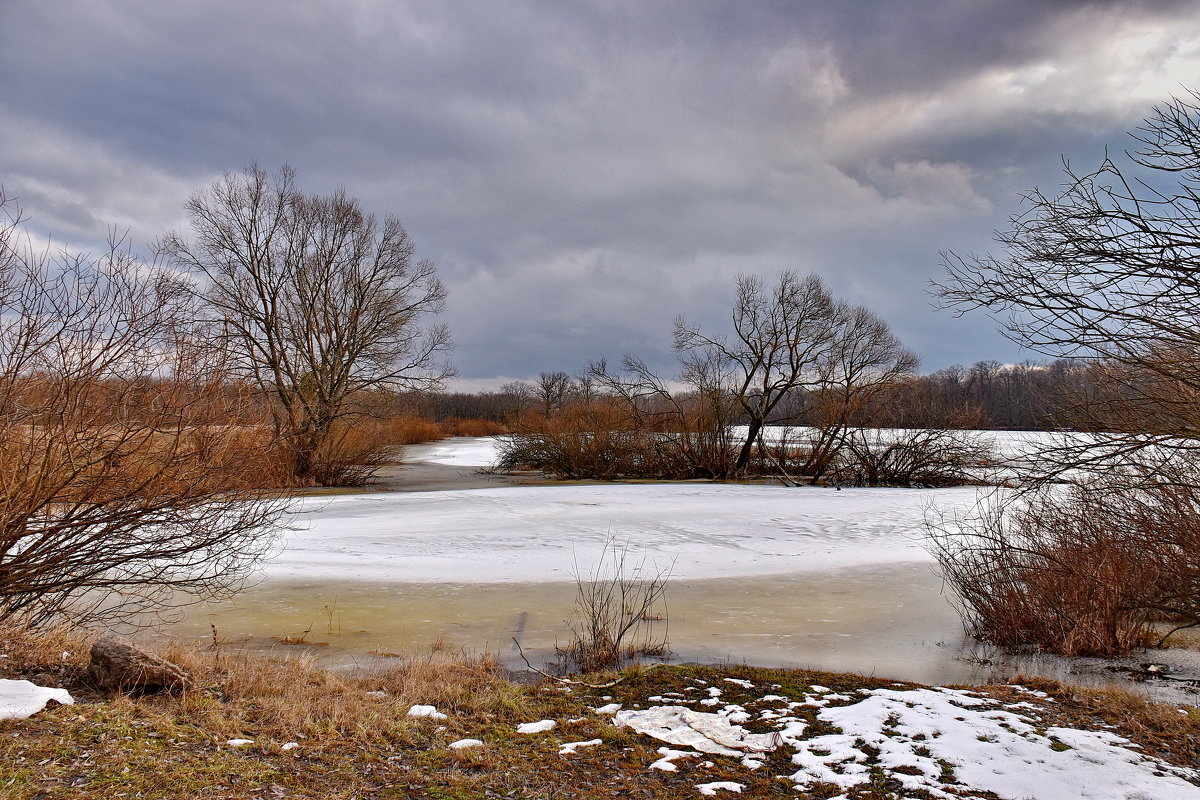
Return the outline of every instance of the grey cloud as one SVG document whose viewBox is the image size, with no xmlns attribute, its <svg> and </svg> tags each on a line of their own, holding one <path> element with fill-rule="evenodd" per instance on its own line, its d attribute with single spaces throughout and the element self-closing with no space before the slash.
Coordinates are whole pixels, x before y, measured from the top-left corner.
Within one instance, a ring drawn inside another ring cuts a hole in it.
<svg viewBox="0 0 1200 800">
<path fill-rule="evenodd" d="M 1056 182 L 1059 153 L 1090 158 L 1148 110 L 1158 86 L 1191 78 L 1188 50 L 1200 16 L 1183 2 L 760 2 L 717 0 L 606 3 L 244 2 L 212 0 L 181 5 L 142 0 L 107 2 L 10 0 L 0 12 L 0 72 L 7 80 L 0 111 L 0 182 L 20 194 L 39 227 L 82 243 L 102 238 L 109 224 L 128 225 L 143 242 L 180 223 L 187 193 L 255 159 L 270 169 L 289 161 L 311 192 L 343 187 L 373 211 L 398 215 L 447 280 L 460 371 L 472 380 L 575 368 L 600 355 L 634 351 L 667 368 L 670 321 L 678 312 L 715 327 L 723 323 L 737 272 L 820 271 L 846 298 L 875 307 L 934 368 L 955 361 L 1020 358 L 982 319 L 959 320 L 931 310 L 926 284 L 938 270 L 938 249 L 985 249 L 1025 187 Z M 1122 37 L 1146 29 L 1163 51 L 1107 55 Z M 1133 58 L 1115 77 L 1096 58 Z"/>
</svg>

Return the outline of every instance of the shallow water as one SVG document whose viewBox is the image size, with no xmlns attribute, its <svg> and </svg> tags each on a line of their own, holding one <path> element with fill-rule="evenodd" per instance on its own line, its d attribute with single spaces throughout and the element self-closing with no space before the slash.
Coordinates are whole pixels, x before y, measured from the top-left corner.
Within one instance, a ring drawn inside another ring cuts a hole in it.
<svg viewBox="0 0 1200 800">
<path fill-rule="evenodd" d="M 669 582 L 666 621 L 649 623 L 651 634 L 668 638 L 673 661 L 809 668 L 858 673 L 934 684 L 1003 682 L 1020 673 L 1043 675 L 1081 684 L 1129 684 L 1105 662 L 1005 655 L 966 639 L 955 611 L 942 593 L 941 581 L 926 563 L 765 578 Z M 565 620 L 571 613 L 577 588 L 571 583 L 465 584 L 400 584 L 276 581 L 250 589 L 233 600 L 190 611 L 187 618 L 164 629 L 172 636 L 209 639 L 214 625 L 224 646 L 309 654 L 328 666 L 367 666 L 395 654 L 418 655 L 435 650 L 472 653 L 490 652 L 511 669 L 526 668 L 512 639 L 517 638 L 533 666 L 544 667 L 554 660 L 554 646 L 571 638 Z M 1195 667 L 1186 651 L 1169 651 L 1166 658 L 1156 652 L 1155 660 L 1183 660 L 1183 668 Z M 285 637 L 305 642 L 301 645 L 280 644 Z"/>
</svg>

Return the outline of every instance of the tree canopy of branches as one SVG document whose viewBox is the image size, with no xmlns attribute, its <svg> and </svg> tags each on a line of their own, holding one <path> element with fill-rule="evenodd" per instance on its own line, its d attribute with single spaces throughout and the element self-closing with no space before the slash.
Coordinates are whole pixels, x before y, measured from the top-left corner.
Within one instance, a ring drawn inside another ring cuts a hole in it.
<svg viewBox="0 0 1200 800">
<path fill-rule="evenodd" d="M 296 189 L 293 170 L 285 166 L 273 178 L 255 164 L 239 175 L 229 174 L 206 189 L 193 194 L 187 204 L 193 236 L 169 235 L 163 244 L 176 263 L 204 279 L 203 297 L 236 356 L 238 368 L 271 397 L 278 440 L 290 455 L 297 479 L 328 484 L 340 478 L 323 449 L 329 446 L 335 426 L 354 419 L 361 411 L 355 404 L 356 395 L 369 390 L 434 388 L 453 371 L 441 358 L 451 345 L 448 328 L 431 320 L 444 308 L 445 291 L 431 262 L 416 259 L 413 241 L 394 217 L 379 221 L 342 192 L 322 196 L 305 194 Z"/>
<path fill-rule="evenodd" d="M 674 344 L 688 375 L 704 376 L 705 383 L 721 383 L 748 422 L 749 431 L 732 468 L 736 473 L 745 470 L 762 429 L 784 401 L 802 391 L 818 396 L 823 409 L 823 435 L 814 444 L 810 471 L 819 479 L 852 415 L 882 389 L 916 368 L 917 358 L 904 348 L 884 322 L 867 309 L 835 300 L 817 274 L 802 278 L 786 270 L 771 287 L 757 275 L 738 276 L 732 318 L 732 336 L 709 335 L 680 317 L 675 323 Z"/>
<path fill-rule="evenodd" d="M 783 272 L 772 286 L 756 275 L 737 278 L 731 336 L 709 334 L 679 317 L 674 326 L 674 344 L 682 366 L 674 381 L 662 378 L 637 356 L 625 355 L 618 370 L 601 358 L 565 393 L 557 388 L 570 378 L 564 373 L 543 373 L 537 394 L 542 398 L 542 413 L 521 417 L 515 433 L 504 442 L 501 466 L 529 465 L 566 477 L 701 477 L 724 479 L 747 473 L 770 472 L 786 477 L 786 463 L 802 453 L 800 464 L 815 483 L 845 447 L 850 425 L 866 407 L 909 376 L 917 360 L 872 312 L 834 299 L 819 277 Z M 782 441 L 766 446 L 760 434 L 766 424 L 802 422 L 814 425 L 815 435 L 805 442 Z M 735 426 L 748 424 L 745 436 Z M 520 387 L 504 387 L 511 396 Z"/>
<path fill-rule="evenodd" d="M 959 312 L 982 308 L 1002 317 L 1005 335 L 1022 346 L 1050 357 L 1083 359 L 1104 375 L 1091 382 L 1101 391 L 1076 399 L 1073 410 L 1078 426 L 1122 434 L 1120 447 L 1127 452 L 1164 444 L 1177 448 L 1200 437 L 1200 293 L 1200 96 L 1194 94 L 1159 105 L 1133 134 L 1137 149 L 1119 161 L 1107 156 L 1095 170 L 1080 174 L 1067 165 L 1065 185 L 1053 196 L 1036 189 L 1024 194 L 1025 208 L 997 238 L 1004 251 L 998 256 L 944 254 L 948 275 L 939 290 L 944 301 Z"/>
<path fill-rule="evenodd" d="M 1053 196 L 1035 189 L 1024 196 L 1026 207 L 997 238 L 1004 250 L 999 256 L 944 255 L 949 274 L 941 288 L 942 298 L 959 312 L 982 308 L 1002 316 L 1005 334 L 1024 347 L 1054 357 L 1072 357 L 1089 366 L 1088 391 L 1077 396 L 1069 412 L 1086 434 L 1067 438 L 1038 454 L 1041 465 L 1023 492 L 1004 495 L 985 514 L 933 527 L 933 543 L 944 573 L 960 594 L 974 629 L 1002 643 L 1033 643 L 1062 652 L 1115 652 L 1142 641 L 1148 621 L 1192 626 L 1200 622 L 1192 601 L 1196 588 L 1195 532 L 1200 526 L 1200 236 L 1200 95 L 1194 94 L 1158 105 L 1133 135 L 1137 148 L 1120 159 L 1106 157 L 1094 171 L 1080 174 L 1066 165 L 1066 184 Z M 1067 488 L 1049 484 L 1050 479 L 1069 481 Z"/>
<path fill-rule="evenodd" d="M 210 597 L 236 588 L 268 545 L 282 508 L 265 495 L 237 491 L 241 477 L 258 470 L 252 449 L 240 446 L 241 424 L 254 422 L 244 394 L 231 390 L 222 357 L 203 326 L 197 326 L 190 291 L 165 270 L 138 261 L 123 242 L 113 241 L 103 256 L 72 256 L 35 249 L 24 235 L 19 209 L 0 195 L 0 476 L 0 619 L 37 624 L 63 614 L 77 619 L 160 606 L 189 596 Z"/>
</svg>

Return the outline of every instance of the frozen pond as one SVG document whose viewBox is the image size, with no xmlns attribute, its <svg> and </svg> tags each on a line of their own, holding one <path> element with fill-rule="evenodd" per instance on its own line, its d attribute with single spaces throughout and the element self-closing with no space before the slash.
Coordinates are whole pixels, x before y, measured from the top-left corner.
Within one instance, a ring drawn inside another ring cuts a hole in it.
<svg viewBox="0 0 1200 800">
<path fill-rule="evenodd" d="M 575 593 L 574 574 L 590 575 L 609 546 L 628 547 L 631 563 L 643 562 L 647 574 L 670 569 L 667 634 L 676 659 L 853 671 L 932 683 L 1005 680 L 1018 670 L 1068 678 L 1069 664 L 1052 659 L 1014 662 L 969 644 L 920 540 L 924 515 L 931 506 L 946 509 L 971 505 L 976 490 L 849 489 L 696 483 L 555 485 L 412 492 L 383 492 L 304 499 L 294 527 L 266 567 L 263 582 L 231 601 L 195 610 L 172 632 L 206 636 L 213 624 L 223 640 L 268 648 L 284 638 L 301 639 L 327 664 L 360 664 L 397 652 L 422 653 L 433 647 L 492 652 L 511 668 L 523 666 L 511 639 L 518 639 L 535 664 L 551 657 L 555 643 L 564 643 Z M 490 440 L 459 439 L 410 450 L 414 471 L 461 470 L 465 476 L 492 453 Z M 1085 666 L 1085 679 L 1104 680 L 1102 666 Z"/>
<path fill-rule="evenodd" d="M 313 498 L 300 503 L 301 512 L 278 554 L 265 566 L 268 578 L 374 581 L 401 583 L 463 583 L 548 582 L 569 580 L 581 568 L 586 575 L 610 541 L 681 580 L 814 573 L 857 566 L 930 561 L 920 542 L 923 515 L 933 503 L 943 508 L 970 505 L 976 494 L 970 487 L 944 490 L 794 488 L 703 483 L 611 484 L 526 487 L 411 493 L 383 493 Z"/>
</svg>

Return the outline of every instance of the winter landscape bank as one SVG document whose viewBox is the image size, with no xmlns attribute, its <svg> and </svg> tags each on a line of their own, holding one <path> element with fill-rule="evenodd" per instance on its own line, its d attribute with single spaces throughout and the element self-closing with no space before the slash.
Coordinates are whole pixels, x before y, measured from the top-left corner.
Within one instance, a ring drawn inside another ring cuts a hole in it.
<svg viewBox="0 0 1200 800">
<path fill-rule="evenodd" d="M 86 674 L 90 642 L 65 633 L 60 640 L 27 641 L 14 631 L 0 651 L 0 756 L 12 769 L 0 782 L 0 797 L 615 797 L 1009 798 L 1013 799 L 1200 798 L 1200 712 L 1191 704 L 1154 704 L 1131 690 L 1079 688 L 1036 677 L 1016 677 L 1002 685 L 951 688 L 896 681 L 880 670 L 873 677 L 739 665 L 636 667 L 608 675 L 517 684 L 490 658 L 433 652 L 404 659 L 363 659 L 358 669 L 321 670 L 287 644 L 263 654 L 221 637 L 222 626 L 202 645 L 168 645 L 164 655 L 187 669 L 195 687 L 185 692 L 115 698 L 95 690 Z M 929 503 L 968 503 L 975 490 L 837 489 L 700 484 L 657 484 L 497 488 L 308 498 L 306 517 L 267 566 L 267 583 L 306 576 L 311 592 L 323 581 L 418 585 L 557 582 L 603 552 L 615 529 L 680 580 L 747 579 L 766 585 L 780 573 L 852 575 L 856 570 L 930 565 L 917 533 Z M 457 440 L 416 450 L 414 456 L 472 471 L 492 452 L 487 441 Z M 788 604 L 787 596 L 765 596 L 761 605 Z"/>
</svg>

